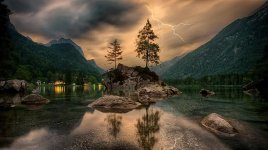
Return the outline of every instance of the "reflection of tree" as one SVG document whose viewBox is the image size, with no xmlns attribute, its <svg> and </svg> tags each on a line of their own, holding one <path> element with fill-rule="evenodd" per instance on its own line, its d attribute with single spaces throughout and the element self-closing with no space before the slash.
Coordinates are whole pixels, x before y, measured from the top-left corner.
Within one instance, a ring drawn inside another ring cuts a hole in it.
<svg viewBox="0 0 268 150">
<path fill-rule="evenodd" d="M 155 134 L 156 133 L 160 130 L 159 123 L 160 118 L 159 111 L 155 111 L 155 113 L 152 109 L 151 111 L 147 110 L 150 108 L 146 108 L 146 114 L 143 115 L 142 118 L 137 120 L 136 128 L 137 127 L 138 142 L 140 146 L 141 147 L 146 150 L 151 150 L 157 141 L 157 137 L 156 139 Z"/>
<path fill-rule="evenodd" d="M 122 125 L 122 116 L 117 116 L 117 114 L 109 114 L 105 120 L 106 122 L 107 120 L 108 126 L 108 130 L 111 135 L 114 136 L 115 139 L 120 131 L 120 129 Z"/>
</svg>

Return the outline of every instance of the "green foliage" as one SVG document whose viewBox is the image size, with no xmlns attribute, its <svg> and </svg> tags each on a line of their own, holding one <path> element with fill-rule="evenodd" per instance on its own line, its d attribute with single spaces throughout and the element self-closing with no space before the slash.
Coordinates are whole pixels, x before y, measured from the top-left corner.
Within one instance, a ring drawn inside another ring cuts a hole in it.
<svg viewBox="0 0 268 150">
<path fill-rule="evenodd" d="M 105 56 L 108 62 L 112 62 L 110 63 L 114 62 L 114 69 L 116 69 L 117 63 L 118 61 L 123 59 L 122 56 L 122 52 L 123 52 L 121 48 L 120 44 L 116 38 L 112 43 L 111 42 L 109 47 L 107 48 L 110 48 L 106 51 L 109 53 Z"/>
<path fill-rule="evenodd" d="M 0 79 L 5 80 L 15 78 L 23 79 L 29 82 L 35 82 L 39 80 L 47 82 L 53 82 L 57 80 L 65 80 L 69 83 L 84 83 L 84 81 L 91 81 L 93 82 L 100 81 L 100 74 L 96 67 L 89 63 L 76 49 L 73 45 L 69 44 L 56 44 L 49 47 L 44 46 L 40 44 L 34 42 L 20 34 L 16 30 L 9 20 L 9 16 L 10 12 L 8 11 L 6 6 L 0 3 L 0 22 L 1 20 L 0 27 L 1 31 L 0 38 Z"/>
<path fill-rule="evenodd" d="M 153 30 L 152 31 L 152 26 L 148 18 L 146 25 L 143 28 L 143 29 L 139 31 L 138 38 L 136 42 L 137 47 L 136 50 L 136 51 L 138 54 L 137 56 L 142 58 L 142 59 L 146 61 L 146 67 L 147 69 L 150 62 L 152 63 L 159 64 L 159 59 L 160 59 L 158 54 L 160 50 L 159 45 L 155 43 L 154 44 L 154 40 L 158 38 L 155 34 Z"/>
<path fill-rule="evenodd" d="M 170 84 L 174 84 L 191 85 L 243 85 L 247 83 L 251 80 L 251 76 L 247 74 L 226 74 L 224 75 L 215 75 L 207 76 L 200 78 L 193 78 L 189 77 L 184 79 L 178 80 L 166 80 L 164 81 Z"/>
<path fill-rule="evenodd" d="M 268 26 L 267 22 L 268 18 L 267 11 L 268 11 L 268 7 L 263 7 L 254 14 L 248 17 L 243 18 L 235 21 L 226 27 L 218 34 L 211 40 L 194 51 L 189 53 L 174 64 L 164 73 L 161 76 L 162 78 L 167 79 L 184 79 L 189 77 L 196 78 L 200 78 L 204 76 L 212 75 L 225 74 L 246 74 L 254 69 L 259 60 L 263 57 L 264 53 L 264 49 L 268 42 Z M 263 69 L 265 69 L 265 64 L 263 64 Z M 261 67 L 258 68 L 261 70 Z"/>
<path fill-rule="evenodd" d="M 20 65 L 17 70 L 14 76 L 14 78 L 21 79 L 29 81 L 31 80 L 32 76 L 30 69 L 30 67 L 29 66 L 21 65 Z"/>
<path fill-rule="evenodd" d="M 267 60 L 268 56 L 268 44 L 265 48 L 264 55 L 257 63 L 256 67 L 254 69 L 251 73 L 255 80 L 262 79 L 268 79 L 268 58 Z"/>
</svg>

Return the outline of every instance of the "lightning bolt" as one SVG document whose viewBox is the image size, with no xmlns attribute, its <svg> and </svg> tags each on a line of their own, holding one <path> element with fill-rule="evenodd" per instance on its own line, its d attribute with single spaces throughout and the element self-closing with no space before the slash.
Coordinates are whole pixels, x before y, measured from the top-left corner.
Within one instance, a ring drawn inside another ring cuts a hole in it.
<svg viewBox="0 0 268 150">
<path fill-rule="evenodd" d="M 151 18 L 160 24 L 160 25 L 169 27 L 173 33 L 174 36 L 178 37 L 181 41 L 185 43 L 185 41 L 183 37 L 178 33 L 176 32 L 176 28 L 179 26 L 185 25 L 183 26 L 189 25 L 191 24 L 181 23 L 174 25 L 166 23 L 162 21 L 156 17 L 155 16 L 153 10 L 148 6 L 150 5 L 146 5 L 146 7 L 151 14 Z"/>
</svg>

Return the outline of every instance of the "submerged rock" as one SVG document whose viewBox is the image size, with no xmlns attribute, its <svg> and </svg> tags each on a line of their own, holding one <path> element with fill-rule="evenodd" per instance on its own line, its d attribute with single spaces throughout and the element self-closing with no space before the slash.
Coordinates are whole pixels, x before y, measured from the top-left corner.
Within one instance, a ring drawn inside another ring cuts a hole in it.
<svg viewBox="0 0 268 150">
<path fill-rule="evenodd" d="M 136 108 L 140 106 L 140 103 L 134 101 L 127 97 L 123 97 L 111 95 L 106 95 L 102 97 L 91 103 L 89 106 L 93 108 L 98 108 L 100 111 L 100 109 L 104 111 L 111 112 L 117 111 L 118 112 L 123 112 L 131 110 Z"/>
<path fill-rule="evenodd" d="M 30 105 L 39 105 L 46 104 L 50 101 L 49 100 L 40 95 L 36 94 L 31 94 L 26 96 L 22 99 L 21 103 L 23 104 Z"/>
<path fill-rule="evenodd" d="M 204 118 L 201 122 L 202 125 L 211 131 L 217 134 L 218 135 L 230 137 L 235 136 L 238 132 L 225 118 L 218 114 L 214 113 L 212 113 Z"/>
<path fill-rule="evenodd" d="M 25 80 L 21 80 L 13 79 L 15 80 L 1 81 L 0 84 L 0 91 L 16 92 L 22 92 L 26 91 L 27 82 Z"/>
<path fill-rule="evenodd" d="M 209 90 L 203 89 L 201 89 L 199 93 L 204 97 L 210 96 L 215 94 L 215 92 Z"/>
</svg>

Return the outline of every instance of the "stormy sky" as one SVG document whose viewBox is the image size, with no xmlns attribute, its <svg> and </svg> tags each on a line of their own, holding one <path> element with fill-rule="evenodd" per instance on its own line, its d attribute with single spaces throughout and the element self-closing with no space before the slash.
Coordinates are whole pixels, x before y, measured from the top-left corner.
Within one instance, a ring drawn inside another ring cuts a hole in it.
<svg viewBox="0 0 268 150">
<path fill-rule="evenodd" d="M 104 68 L 109 68 L 113 66 L 106 62 L 105 57 L 108 45 L 113 39 L 118 38 L 124 51 L 122 63 L 133 66 L 138 65 L 144 65 L 143 61 L 136 57 L 135 48 L 135 41 L 139 30 L 143 27 L 146 22 L 147 18 L 149 18 L 153 26 L 155 32 L 159 38 L 156 42 L 158 42 L 161 50 L 160 55 L 161 62 L 168 60 L 176 56 L 182 55 L 195 49 L 209 40 L 230 23 L 235 20 L 249 15 L 266 1 L 262 0 L 165 0 L 92 0 L 6 0 L 6 3 L 13 12 L 11 20 L 19 32 L 31 38 L 35 41 L 41 43 L 46 43 L 53 39 L 62 37 L 71 39 L 81 46 L 87 59 L 95 59 L 98 64 Z"/>
</svg>

